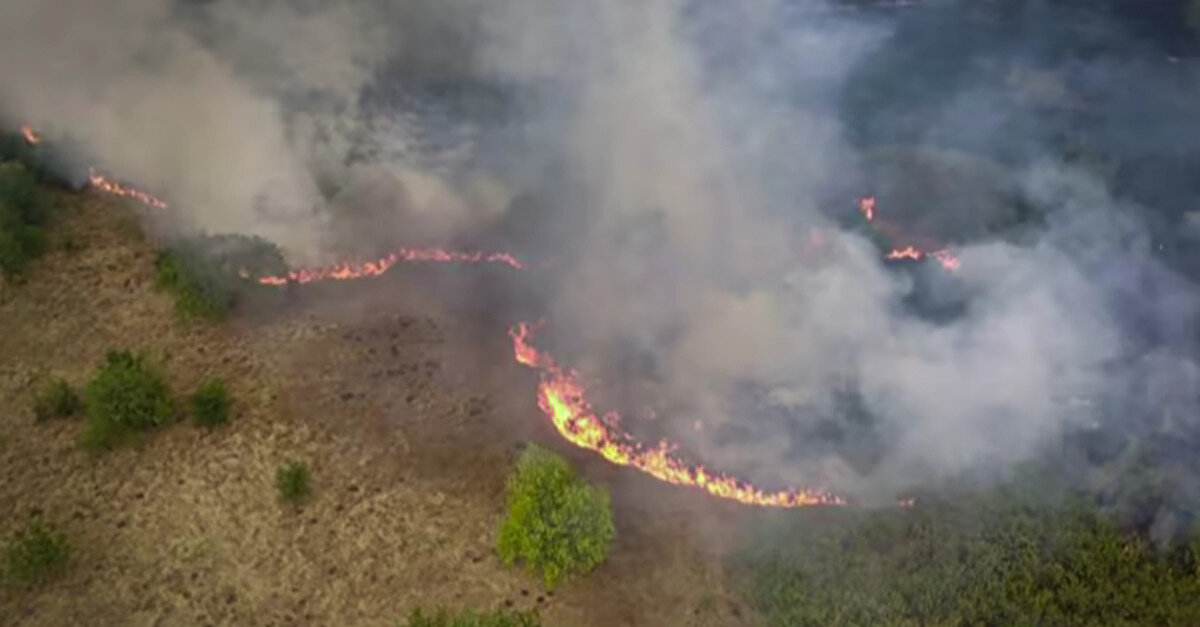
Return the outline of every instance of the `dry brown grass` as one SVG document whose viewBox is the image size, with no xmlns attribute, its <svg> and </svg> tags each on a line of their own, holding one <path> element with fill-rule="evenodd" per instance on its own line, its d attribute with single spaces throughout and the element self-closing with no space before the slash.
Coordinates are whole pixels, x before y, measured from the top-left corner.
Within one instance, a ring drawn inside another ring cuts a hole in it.
<svg viewBox="0 0 1200 627">
<path fill-rule="evenodd" d="M 480 355 L 493 349 L 458 344 L 455 319 L 404 287 L 404 276 L 386 277 L 373 285 L 314 287 L 276 311 L 245 315 L 219 327 L 182 323 L 165 296 L 152 291 L 152 252 L 126 210 L 102 197 L 71 198 L 72 210 L 52 239 L 70 238 L 82 247 L 77 253 L 54 252 L 36 264 L 24 286 L 0 285 L 0 512 L 0 534 L 6 536 L 39 512 L 65 529 L 75 550 L 66 575 L 37 590 L 0 589 L 0 616 L 6 624 L 237 625 L 394 625 L 412 605 L 541 606 L 547 625 L 740 625 L 720 567 L 696 548 L 698 534 L 680 533 L 697 519 L 694 500 L 652 492 L 653 500 L 620 494 L 633 479 L 597 464 L 586 464 L 585 474 L 616 489 L 618 538 L 613 557 L 594 574 L 546 595 L 534 579 L 500 564 L 492 551 L 503 483 L 515 442 L 547 434 L 531 402 L 528 376 L 513 365 L 483 378 Z M 141 349 L 161 363 L 180 397 L 209 376 L 226 379 L 235 402 L 231 424 L 210 433 L 183 422 L 150 436 L 140 449 L 122 449 L 93 459 L 76 446 L 79 424 L 71 420 L 34 424 L 28 401 L 41 381 L 55 375 L 80 385 L 111 348 Z M 279 502 L 273 483 L 276 467 L 291 458 L 305 459 L 313 469 L 313 496 L 298 508 Z M 504 365 L 503 354 L 483 360 Z"/>
</svg>

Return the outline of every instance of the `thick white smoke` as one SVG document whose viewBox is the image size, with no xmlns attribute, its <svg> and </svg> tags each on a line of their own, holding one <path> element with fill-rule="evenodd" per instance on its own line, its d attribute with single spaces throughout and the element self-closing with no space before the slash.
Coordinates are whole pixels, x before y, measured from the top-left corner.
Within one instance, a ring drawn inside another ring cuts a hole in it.
<svg viewBox="0 0 1200 627">
<path fill-rule="evenodd" d="M 10 0 L 0 7 L 0 101 L 13 113 L 45 130 L 78 136 L 107 169 L 169 196 L 192 228 L 256 233 L 278 240 L 299 258 L 320 257 L 339 236 L 328 220 L 355 215 L 381 248 L 407 237 L 444 239 L 494 219 L 521 182 L 485 180 L 470 188 L 400 160 L 379 159 L 367 167 L 349 166 L 345 157 L 363 137 L 401 154 L 410 120 L 361 111 L 360 96 L 390 64 L 404 67 L 404 76 L 545 86 L 541 110 L 567 111 L 539 140 L 536 152 L 510 154 L 510 161 L 560 161 L 575 190 L 554 211 L 586 215 L 587 230 L 570 234 L 560 251 L 549 319 L 577 365 L 601 375 L 622 375 L 608 366 L 620 351 L 648 354 L 653 362 L 641 402 L 669 408 L 690 429 L 673 433 L 712 468 L 744 471 L 779 482 L 880 493 L 973 470 L 1001 470 L 1028 458 L 1079 418 L 1076 401 L 1098 396 L 1112 383 L 1110 366 L 1126 342 L 1111 315 L 1109 287 L 1094 280 L 1094 265 L 1140 232 L 1119 218 L 1118 203 L 1090 176 L 1058 166 L 1002 166 L 910 146 L 859 154 L 845 139 L 840 97 L 850 72 L 884 47 L 889 28 L 873 21 L 821 11 L 824 4 L 765 0 L 726 6 L 679 0 L 571 3 L 546 0 L 377 3 L 221 2 Z M 892 218 L 922 228 L 979 232 L 1006 210 L 1005 194 L 1023 194 L 1066 217 L 1019 244 L 984 239 L 963 249 L 956 285 L 927 276 L 933 287 L 967 295 L 965 311 L 951 321 L 930 322 L 905 311 L 913 280 L 882 267 L 878 252 L 862 235 L 839 231 L 819 209 L 835 189 L 851 212 L 855 194 L 888 187 L 909 213 Z M 868 465 L 850 461 L 834 447 L 798 441 L 843 418 L 840 397 L 855 389 L 883 445 Z M 1010 121 L 987 89 L 967 91 L 943 111 L 940 131 L 978 144 L 999 141 Z M 1059 103 L 1064 96 L 1054 82 L 1016 75 L 1010 88 Z M 722 68 L 721 58 L 744 58 L 767 37 L 783 58 Z M 823 230 L 826 248 L 815 262 L 798 252 L 811 227 Z M 913 201 L 926 196 L 943 204 L 939 210 L 916 216 Z M 882 134 L 910 123 L 900 115 L 871 130 Z M 787 418 L 772 422 L 754 417 L 771 411 Z M 294 106 L 315 99 L 322 107 Z"/>
</svg>

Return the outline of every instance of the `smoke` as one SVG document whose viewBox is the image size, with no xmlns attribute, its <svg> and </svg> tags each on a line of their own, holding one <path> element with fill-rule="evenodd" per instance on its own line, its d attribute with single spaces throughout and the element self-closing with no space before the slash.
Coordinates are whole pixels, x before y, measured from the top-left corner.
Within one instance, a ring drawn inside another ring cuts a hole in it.
<svg viewBox="0 0 1200 627">
<path fill-rule="evenodd" d="M 78 0 L 17 0 L 0 7 L 0 99 L 11 118 L 34 125 L 47 137 L 72 139 L 102 168 L 172 200 L 169 228 L 180 231 L 241 232 L 262 235 L 281 243 L 297 262 L 327 261 L 334 255 L 374 253 L 346 244 L 353 238 L 330 226 L 346 221 L 357 234 L 388 228 L 393 241 L 436 238 L 466 221 L 472 211 L 493 212 L 508 199 L 484 178 L 473 193 L 460 193 L 403 144 L 415 124 L 379 129 L 379 115 L 360 106 L 361 94 L 398 53 L 403 71 L 451 73 L 470 63 L 470 52 L 429 40 L 431 22 L 471 7 L 471 3 L 403 3 L 400 7 L 364 2 L 121 0 L 100 4 Z M 356 164 L 350 152 L 389 129 L 390 152 Z M 362 216 L 336 215 L 361 195 L 374 201 L 373 228 L 361 228 Z"/>
<path fill-rule="evenodd" d="M 0 102 L 23 121 L 81 140 L 102 167 L 170 198 L 183 228 L 254 233 L 284 243 L 294 262 L 458 238 L 504 243 L 555 262 L 543 288 L 560 358 L 609 383 L 597 389 L 599 404 L 634 410 L 625 426 L 647 437 L 667 435 L 709 466 L 775 484 L 820 485 L 867 497 L 967 474 L 997 476 L 1088 426 L 1194 434 L 1195 376 L 1192 348 L 1197 301 L 1186 244 L 1196 238 L 1195 140 L 1196 64 L 1176 51 L 1159 52 L 1137 29 L 1106 13 L 1066 2 L 959 3 L 869 9 L 851 2 L 653 0 L 648 2 L 249 2 L 11 0 L 0 7 Z M 851 226 L 860 195 L 879 197 L 877 233 L 899 245 L 956 244 L 963 268 L 952 276 L 932 267 L 886 268 L 869 229 Z M 642 420 L 649 405 L 660 419 Z"/>
</svg>

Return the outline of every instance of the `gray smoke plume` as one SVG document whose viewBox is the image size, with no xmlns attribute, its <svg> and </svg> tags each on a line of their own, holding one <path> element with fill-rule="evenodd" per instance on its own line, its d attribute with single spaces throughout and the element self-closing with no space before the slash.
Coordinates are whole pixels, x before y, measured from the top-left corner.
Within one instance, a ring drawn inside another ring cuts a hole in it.
<svg viewBox="0 0 1200 627">
<path fill-rule="evenodd" d="M 503 243 L 554 262 L 543 288 L 553 343 L 563 359 L 608 383 L 596 388 L 597 404 L 625 409 L 630 431 L 681 441 L 691 458 L 774 485 L 825 486 L 863 497 L 891 498 L 899 490 L 967 474 L 995 477 L 1079 432 L 1094 428 L 1195 434 L 1193 336 L 1198 294 L 1187 276 L 1196 226 L 1196 62 L 1156 47 L 1114 14 L 1063 1 L 910 3 L 660 0 L 645 2 L 248 2 L 10 0 L 0 10 L 0 103 L 23 121 L 80 139 L 104 169 L 170 197 L 185 228 L 260 234 L 285 244 L 294 262 L 379 252 L 391 246 L 464 240 Z M 929 264 L 897 270 L 880 261 L 888 245 L 954 246 L 963 267 L 951 275 Z M 877 223 L 854 226 L 859 196 L 878 196 Z"/>
</svg>

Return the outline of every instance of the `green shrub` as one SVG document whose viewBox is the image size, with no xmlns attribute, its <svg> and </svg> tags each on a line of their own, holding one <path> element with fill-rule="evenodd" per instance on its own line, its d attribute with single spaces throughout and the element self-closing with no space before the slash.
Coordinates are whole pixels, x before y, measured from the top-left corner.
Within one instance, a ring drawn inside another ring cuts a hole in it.
<svg viewBox="0 0 1200 627">
<path fill-rule="evenodd" d="M 208 427 L 214 427 L 226 423 L 228 419 L 231 403 L 224 383 L 219 379 L 210 379 L 202 384 L 192 395 L 190 399 L 193 419 L 197 426 Z"/>
<path fill-rule="evenodd" d="M 5 571 L 8 577 L 23 584 L 35 584 L 43 582 L 64 568 L 69 558 L 69 547 L 65 536 L 54 528 L 35 519 L 25 528 L 16 532 L 5 550 Z"/>
<path fill-rule="evenodd" d="M 279 468 L 276 473 L 276 486 L 283 500 L 290 503 L 298 503 L 306 498 L 311 493 L 311 480 L 309 467 L 305 462 L 292 460 L 286 463 Z"/>
<path fill-rule="evenodd" d="M 1200 581 L 1187 560 L 1160 553 L 1123 531 L 1089 505 L 1068 506 L 1026 498 L 1007 490 L 978 496 L 961 496 L 908 509 L 783 512 L 769 524 L 752 529 L 752 548 L 743 553 L 753 601 L 770 626 L 915 625 L 1200 625 Z"/>
<path fill-rule="evenodd" d="M 35 419 L 40 422 L 56 418 L 64 418 L 76 415 L 82 408 L 82 401 L 70 385 L 64 379 L 56 379 L 36 395 L 34 402 L 34 411 Z"/>
<path fill-rule="evenodd" d="M 453 612 L 445 608 L 439 608 L 431 613 L 427 613 L 420 608 L 415 608 L 410 614 L 406 622 L 402 623 L 402 627 L 540 627 L 542 623 L 536 611 L 497 610 L 489 612 L 479 612 L 468 610 Z"/>
<path fill-rule="evenodd" d="M 229 313 L 245 293 L 260 286 L 241 277 L 243 273 L 249 276 L 277 275 L 286 272 L 286 266 L 279 248 L 262 238 L 237 235 L 200 236 L 176 242 L 167 250 L 160 252 L 156 263 L 158 288 L 175 296 L 176 310 L 185 317 L 219 321 Z"/>
<path fill-rule="evenodd" d="M 607 493 L 578 479 L 564 459 L 543 448 L 531 446 L 523 452 L 507 485 L 507 514 L 500 526 L 497 542 L 499 557 L 509 565 L 520 563 L 533 572 L 540 573 L 548 587 L 553 587 L 569 575 L 588 572 L 604 560 L 615 534 L 613 522 Z"/>
<path fill-rule="evenodd" d="M 0 163 L 0 272 L 10 278 L 20 275 L 27 267 L 30 262 L 44 251 L 45 243 L 42 227 L 46 219 L 47 203 L 44 192 L 24 166 L 15 162 Z"/>
<path fill-rule="evenodd" d="M 218 321 L 224 318 L 232 308 L 236 300 L 236 294 L 221 283 L 211 271 L 203 267 L 202 262 L 174 251 L 162 251 L 156 259 L 157 287 L 161 290 L 171 293 L 175 300 L 176 311 L 183 317 Z"/>
<path fill-rule="evenodd" d="M 142 356 L 126 351 L 108 352 L 104 364 L 86 387 L 85 401 L 88 414 L 81 443 L 89 450 L 102 450 L 111 448 L 135 433 L 164 425 L 172 420 L 174 409 L 167 384 L 159 372 L 147 364 Z"/>
</svg>

